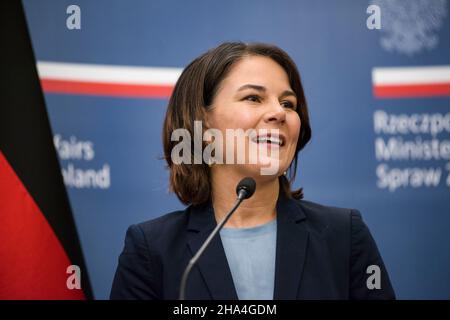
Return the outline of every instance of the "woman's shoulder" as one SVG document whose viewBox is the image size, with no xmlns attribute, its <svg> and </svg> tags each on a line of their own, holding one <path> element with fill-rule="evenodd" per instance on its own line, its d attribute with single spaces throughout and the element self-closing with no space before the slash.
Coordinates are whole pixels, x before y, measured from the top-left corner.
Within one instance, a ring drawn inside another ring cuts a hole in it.
<svg viewBox="0 0 450 320">
<path fill-rule="evenodd" d="M 320 228 L 325 228 L 332 227 L 333 229 L 337 229 L 349 231 L 362 222 L 362 217 L 360 211 L 357 209 L 332 206 L 321 204 L 303 199 L 301 200 L 295 200 L 305 215 L 307 220 L 310 225 Z"/>
<path fill-rule="evenodd" d="M 332 206 L 321 204 L 307 200 L 302 199 L 300 200 L 296 200 L 297 204 L 301 207 L 307 217 L 309 218 L 340 219 L 347 219 L 353 216 L 361 217 L 361 213 L 357 209 L 351 208 L 347 208 Z"/>
<path fill-rule="evenodd" d="M 163 214 L 159 216 L 136 224 L 131 227 L 140 229 L 144 234 L 165 234 L 168 232 L 172 232 L 186 225 L 187 221 L 187 212 L 188 208 L 178 210 Z"/>
<path fill-rule="evenodd" d="M 299 210 L 304 216 L 308 224 L 312 229 L 321 230 L 329 228 L 342 231 L 349 231 L 358 225 L 364 225 L 359 210 L 355 209 L 338 207 L 326 205 L 304 199 L 298 200 L 290 199 L 298 205 Z M 129 231 L 145 237 L 151 237 L 155 240 L 161 240 L 165 237 L 170 235 L 179 234 L 185 231 L 189 223 L 189 213 L 191 205 L 183 209 L 170 212 L 146 221 L 141 222 L 130 226 Z M 199 210 L 203 212 L 208 210 Z M 291 205 L 289 208 L 293 208 Z"/>
<path fill-rule="evenodd" d="M 308 221 L 312 223 L 316 222 L 331 223 L 348 223 L 353 219 L 361 219 L 361 215 L 360 211 L 356 209 L 339 207 L 321 204 L 319 203 L 303 199 L 297 200 L 292 199 L 298 206 Z M 159 216 L 152 219 L 135 224 L 134 227 L 141 229 L 144 233 L 151 232 L 164 233 L 167 231 L 182 228 L 186 228 L 189 220 L 189 212 L 191 205 L 183 209 L 170 212 Z"/>
</svg>

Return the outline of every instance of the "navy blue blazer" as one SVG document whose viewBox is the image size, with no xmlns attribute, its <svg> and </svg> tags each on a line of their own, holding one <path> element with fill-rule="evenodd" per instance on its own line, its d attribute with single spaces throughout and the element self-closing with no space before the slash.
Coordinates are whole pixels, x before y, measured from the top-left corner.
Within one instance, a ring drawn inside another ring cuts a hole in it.
<svg viewBox="0 0 450 320">
<path fill-rule="evenodd" d="M 396 299 L 385 267 L 376 245 L 358 210 L 329 207 L 303 200 L 279 199 L 277 203 L 277 236 L 274 299 Z M 210 202 L 200 206 L 189 206 L 186 210 L 173 212 L 152 220 L 129 227 L 126 236 L 124 249 L 120 256 L 110 295 L 110 299 L 178 299 L 181 276 L 190 259 L 196 252 L 216 225 L 212 206 Z M 238 299 L 220 236 L 217 235 L 191 272 L 187 285 L 186 294 L 187 299 Z M 366 273 L 369 265 L 376 265 L 380 268 L 381 288 L 368 289 L 367 282 L 372 273 Z"/>
</svg>

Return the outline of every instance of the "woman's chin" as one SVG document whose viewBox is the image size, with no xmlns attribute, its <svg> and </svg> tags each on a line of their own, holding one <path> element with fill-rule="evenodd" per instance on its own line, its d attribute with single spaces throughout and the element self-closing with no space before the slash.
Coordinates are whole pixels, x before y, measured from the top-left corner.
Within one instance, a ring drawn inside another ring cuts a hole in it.
<svg viewBox="0 0 450 320">
<path fill-rule="evenodd" d="M 275 179 L 284 173 L 283 169 L 277 161 L 272 161 L 268 164 L 265 162 L 261 163 L 240 165 L 241 166 L 240 170 L 242 175 L 248 176 L 253 178 L 256 180 L 265 181 Z"/>
</svg>

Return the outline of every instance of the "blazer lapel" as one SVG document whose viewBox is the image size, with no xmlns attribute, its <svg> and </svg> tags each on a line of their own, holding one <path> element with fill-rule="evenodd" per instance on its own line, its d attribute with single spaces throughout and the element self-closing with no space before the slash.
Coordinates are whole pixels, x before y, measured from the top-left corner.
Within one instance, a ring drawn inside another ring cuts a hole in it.
<svg viewBox="0 0 450 320">
<path fill-rule="evenodd" d="M 198 268 L 209 290 L 213 299 L 218 300 L 236 300 L 238 299 L 224 249 L 219 234 L 217 234 L 206 249 L 194 268 Z M 191 207 L 190 216 L 188 226 L 188 245 L 193 256 L 198 250 L 217 224 L 215 220 L 212 204 L 210 202 L 205 205 L 200 207 L 194 206 Z M 189 295 L 187 291 L 187 299 Z"/>
<path fill-rule="evenodd" d="M 283 300 L 296 299 L 303 270 L 308 242 L 309 233 L 304 224 L 299 222 L 307 218 L 295 200 L 289 199 L 279 199 L 277 203 L 277 234 L 276 257 L 275 277 L 274 300 Z"/>
<path fill-rule="evenodd" d="M 299 287 L 306 255 L 309 233 L 301 221 L 307 218 L 295 200 L 280 198 L 277 203 L 277 233 L 274 299 L 278 300 L 287 299 L 296 299 Z M 198 268 L 213 299 L 218 300 L 238 300 L 237 295 L 223 246 L 219 235 L 216 235 L 194 268 Z M 217 224 L 215 219 L 211 201 L 203 206 L 191 206 L 188 227 L 188 243 L 192 256 L 195 254 Z"/>
</svg>

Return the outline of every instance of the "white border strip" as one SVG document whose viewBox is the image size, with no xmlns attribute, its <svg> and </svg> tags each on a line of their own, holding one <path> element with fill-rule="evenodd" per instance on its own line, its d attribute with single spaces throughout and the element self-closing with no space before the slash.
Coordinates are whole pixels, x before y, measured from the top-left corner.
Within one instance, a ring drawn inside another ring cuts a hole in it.
<svg viewBox="0 0 450 320">
<path fill-rule="evenodd" d="M 392 85 L 425 84 L 429 84 L 450 83 L 450 66 L 431 66 L 427 67 L 404 67 L 372 68 L 372 79 L 373 85 Z"/>
<path fill-rule="evenodd" d="M 75 63 L 66 63 L 43 61 L 37 61 L 37 68 L 40 79 L 88 82 L 113 83 L 145 85 L 174 85 L 181 74 L 183 69 L 179 68 L 145 67 L 106 65 L 87 64 Z"/>
</svg>

